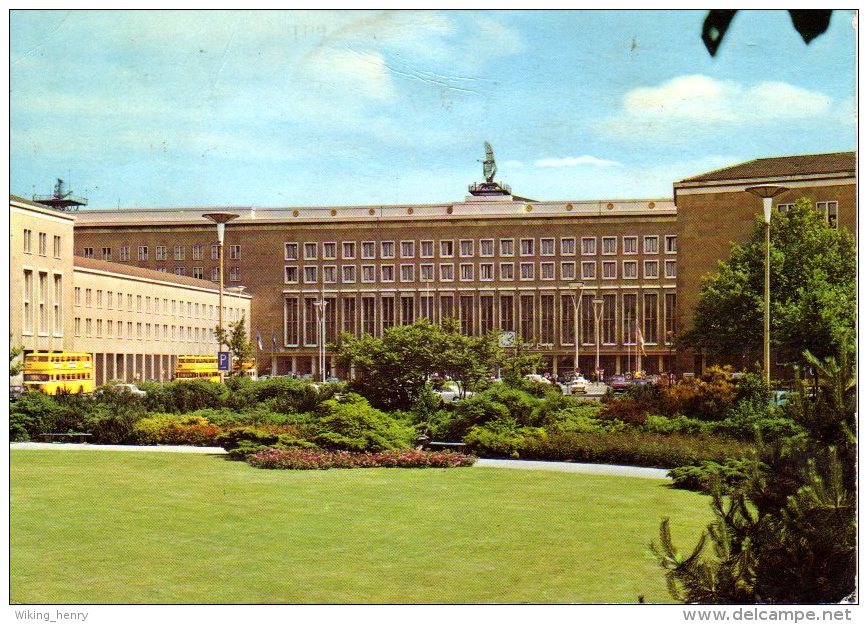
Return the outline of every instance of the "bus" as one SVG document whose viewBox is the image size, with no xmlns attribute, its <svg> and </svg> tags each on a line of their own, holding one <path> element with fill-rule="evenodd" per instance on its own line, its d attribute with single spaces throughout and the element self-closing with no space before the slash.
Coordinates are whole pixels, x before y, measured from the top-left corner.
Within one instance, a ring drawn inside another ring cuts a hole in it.
<svg viewBox="0 0 868 624">
<path fill-rule="evenodd" d="M 175 380 L 205 379 L 214 382 L 220 382 L 220 372 L 218 368 L 217 356 L 201 355 L 180 355 L 177 360 L 174 376 Z M 256 379 L 256 367 L 254 359 L 250 359 L 239 366 L 243 375 Z M 233 372 L 238 372 L 239 365 L 236 357 L 233 366 Z"/>
<path fill-rule="evenodd" d="M 94 391 L 94 375 L 93 356 L 88 353 L 62 352 L 35 352 L 25 354 L 23 372 L 23 385 L 25 390 L 37 390 L 46 394 L 53 395 L 60 393 L 90 393 Z"/>
</svg>

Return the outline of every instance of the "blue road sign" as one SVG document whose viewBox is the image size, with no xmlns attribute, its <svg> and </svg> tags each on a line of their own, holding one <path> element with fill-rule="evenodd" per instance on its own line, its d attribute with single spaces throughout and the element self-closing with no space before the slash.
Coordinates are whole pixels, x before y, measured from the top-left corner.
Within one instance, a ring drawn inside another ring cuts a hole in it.
<svg viewBox="0 0 868 624">
<path fill-rule="evenodd" d="M 224 372 L 228 372 L 230 369 L 230 352 L 218 352 L 218 370 Z"/>
</svg>

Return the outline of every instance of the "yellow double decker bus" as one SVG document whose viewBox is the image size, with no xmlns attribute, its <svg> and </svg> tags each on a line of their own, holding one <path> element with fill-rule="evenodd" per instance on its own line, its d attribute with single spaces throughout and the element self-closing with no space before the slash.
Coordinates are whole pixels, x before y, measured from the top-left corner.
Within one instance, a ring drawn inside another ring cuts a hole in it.
<svg viewBox="0 0 868 624">
<path fill-rule="evenodd" d="M 202 355 L 180 355 L 177 360 L 174 375 L 175 380 L 205 379 L 213 382 L 220 382 L 220 374 L 216 356 Z M 237 358 L 233 363 L 233 373 L 240 373 L 256 379 L 256 368 L 254 358 L 239 364 Z"/>
<path fill-rule="evenodd" d="M 92 354 L 86 353 L 61 352 L 33 352 L 25 355 L 23 371 L 23 383 L 25 390 L 37 390 L 50 395 L 66 392 L 71 393 L 91 393 L 94 389 L 94 371 Z"/>
</svg>

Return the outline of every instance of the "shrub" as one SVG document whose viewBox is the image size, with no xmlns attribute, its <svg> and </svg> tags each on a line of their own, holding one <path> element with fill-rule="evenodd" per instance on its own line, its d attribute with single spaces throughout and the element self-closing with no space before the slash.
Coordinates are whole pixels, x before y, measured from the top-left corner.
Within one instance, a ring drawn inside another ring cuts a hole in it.
<svg viewBox="0 0 868 624">
<path fill-rule="evenodd" d="M 15 403 L 11 404 L 10 417 L 10 441 L 27 441 L 41 433 L 54 431 L 56 419 L 61 408 L 52 397 L 36 391 L 27 391 L 22 394 Z"/>
<path fill-rule="evenodd" d="M 396 420 L 387 414 L 370 406 L 366 399 L 350 392 L 342 401 L 328 400 L 321 405 L 319 411 L 325 413 L 318 423 L 319 433 L 311 440 L 316 444 L 326 449 L 355 451 L 379 451 L 391 449 L 408 448 L 415 439 L 416 433 L 414 429 Z"/>
<path fill-rule="evenodd" d="M 652 414 L 647 416 L 641 429 L 650 433 L 667 434 L 677 433 L 695 435 L 706 433 L 710 433 L 712 429 L 717 430 L 712 424 L 705 421 L 687 417 L 681 414 L 671 417 Z"/>
<path fill-rule="evenodd" d="M 724 493 L 744 486 L 758 470 L 764 470 L 768 467 L 761 462 L 751 459 L 743 458 L 739 459 L 728 459 L 721 463 L 707 460 L 695 465 L 678 467 L 669 471 L 668 476 L 673 479 L 673 487 L 710 493 L 714 487 L 722 487 Z"/>
<path fill-rule="evenodd" d="M 135 429 L 135 424 L 147 415 L 141 404 L 136 405 L 114 406 L 99 403 L 85 418 L 84 429 L 92 435 L 91 441 L 98 444 L 134 444 L 137 440 Z"/>
<path fill-rule="evenodd" d="M 210 423 L 206 419 L 196 416 L 180 416 L 172 414 L 157 414 L 142 419 L 135 423 L 134 428 L 136 440 L 141 444 L 208 446 L 216 445 L 218 435 L 221 431 L 219 427 Z"/>
<path fill-rule="evenodd" d="M 463 440 L 472 450 L 486 456 L 495 456 L 519 458 L 521 450 L 529 438 L 546 438 L 546 433 L 544 429 L 537 427 L 522 427 L 514 419 L 508 418 L 503 420 L 497 420 L 489 422 L 484 425 L 472 427 Z"/>
<path fill-rule="evenodd" d="M 587 401 L 571 407 L 552 413 L 541 423 L 548 433 L 583 433 L 596 432 L 601 433 L 609 431 L 622 431 L 630 426 L 619 420 L 600 420 L 598 416 L 602 408 L 599 404 Z"/>
<path fill-rule="evenodd" d="M 784 415 L 784 411 L 780 407 L 772 406 L 767 403 L 761 406 L 746 400 L 740 402 L 730 411 L 725 419 L 715 424 L 715 431 L 738 438 L 752 440 L 758 437 L 766 442 L 780 441 L 804 434 L 805 429 L 792 419 Z"/>
<path fill-rule="evenodd" d="M 140 387 L 148 393 L 144 400 L 149 412 L 184 413 L 206 408 L 219 408 L 223 406 L 228 393 L 223 385 L 200 379 L 185 381 L 175 381 L 161 384 L 153 383 L 142 383 Z"/>
<path fill-rule="evenodd" d="M 373 453 L 352 453 L 345 451 L 332 452 L 301 450 L 268 449 L 247 456 L 248 463 L 257 468 L 309 470 L 320 470 L 332 468 L 362 468 L 385 467 L 420 468 L 442 468 L 470 466 L 477 461 L 475 457 L 462 454 L 446 452 L 429 452 L 414 450 L 396 450 Z"/>
<path fill-rule="evenodd" d="M 454 439 L 461 439 L 475 426 L 480 426 L 492 421 L 512 419 L 522 426 L 535 426 L 537 421 L 534 415 L 535 409 L 540 403 L 538 399 L 523 391 L 504 384 L 496 384 L 484 392 L 476 394 L 457 403 L 454 408 L 454 415 L 451 421 L 443 429 L 447 437 Z"/>
<path fill-rule="evenodd" d="M 280 434 L 267 431 L 254 427 L 238 427 L 222 433 L 216 439 L 218 444 L 224 448 L 232 459 L 244 459 L 248 455 L 274 447 L 283 449 L 296 448 L 307 448 L 316 449 L 315 445 L 305 440 L 300 439 L 288 434 Z"/>
</svg>

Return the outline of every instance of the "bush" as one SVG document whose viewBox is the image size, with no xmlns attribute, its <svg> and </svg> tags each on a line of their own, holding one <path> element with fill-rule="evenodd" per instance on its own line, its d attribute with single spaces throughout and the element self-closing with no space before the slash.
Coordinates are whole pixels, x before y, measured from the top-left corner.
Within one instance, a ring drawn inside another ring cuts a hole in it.
<svg viewBox="0 0 868 624">
<path fill-rule="evenodd" d="M 474 395 L 459 402 L 455 405 L 453 418 L 443 429 L 446 436 L 452 439 L 461 439 L 475 426 L 480 426 L 492 421 L 512 419 L 522 426 L 535 426 L 537 422 L 534 413 L 540 401 L 526 392 L 503 384 L 497 384 L 485 391 Z"/>
<path fill-rule="evenodd" d="M 650 433 L 667 434 L 677 433 L 693 435 L 699 435 L 705 433 L 711 433 L 713 429 L 716 433 L 717 429 L 712 423 L 692 418 L 689 418 L 681 414 L 671 417 L 651 414 L 647 416 L 641 429 Z"/>
<path fill-rule="evenodd" d="M 141 405 L 128 405 L 123 407 L 98 404 L 85 418 L 84 427 L 86 431 L 92 435 L 91 442 L 99 444 L 135 444 L 137 440 L 135 424 L 144 418 L 147 414 Z"/>
<path fill-rule="evenodd" d="M 601 406 L 595 402 L 584 401 L 579 404 L 550 414 L 541 423 L 547 432 L 551 434 L 562 433 L 588 433 L 592 432 L 603 433 L 609 431 L 621 431 L 630 427 L 625 423 L 619 420 L 600 420 L 598 416 L 601 410 Z"/>
<path fill-rule="evenodd" d="M 61 408 L 51 397 L 37 391 L 26 391 L 11 405 L 10 416 L 10 441 L 28 441 L 41 433 L 54 431 L 56 419 Z"/>
<path fill-rule="evenodd" d="M 238 427 L 222 433 L 217 437 L 217 443 L 224 448 L 232 459 L 245 459 L 248 455 L 274 447 L 283 449 L 298 448 L 306 448 L 313 449 L 317 448 L 314 444 L 287 434 L 279 434 L 252 427 Z"/>
<path fill-rule="evenodd" d="M 738 438 L 752 441 L 758 437 L 765 442 L 774 442 L 796 437 L 804 434 L 805 430 L 802 426 L 786 416 L 781 408 L 767 404 L 758 406 L 749 401 L 742 401 L 731 410 L 725 419 L 715 424 L 715 431 Z"/>
<path fill-rule="evenodd" d="M 758 470 L 764 470 L 768 467 L 760 461 L 743 458 L 741 459 L 729 459 L 721 463 L 706 460 L 697 465 L 677 467 L 669 471 L 668 476 L 673 479 L 673 487 L 710 493 L 714 487 L 721 487 L 724 493 L 744 486 Z"/>
<path fill-rule="evenodd" d="M 185 381 L 175 381 L 161 384 L 155 383 L 142 383 L 141 388 L 147 392 L 145 403 L 149 412 L 184 413 L 206 408 L 218 408 L 223 407 L 228 393 L 223 385 L 200 379 Z"/>
<path fill-rule="evenodd" d="M 246 458 L 249 464 L 258 468 L 308 470 L 322 470 L 332 468 L 361 468 L 384 467 L 419 468 L 442 468 L 470 466 L 476 462 L 476 457 L 456 453 L 444 452 L 429 452 L 414 450 L 396 450 L 373 453 L 351 453 L 346 451 L 330 452 L 303 450 L 268 449 L 250 455 Z"/>
<path fill-rule="evenodd" d="M 520 457 L 520 449 L 523 448 L 529 438 L 538 438 L 545 439 L 546 433 L 544 429 L 537 427 L 522 427 L 513 419 L 509 418 L 504 420 L 497 420 L 489 422 L 484 425 L 472 427 L 463 440 L 472 450 L 482 455 L 489 456 L 511 457 L 516 458 Z"/>
<path fill-rule="evenodd" d="M 380 451 L 392 449 L 408 448 L 417 436 L 413 428 L 398 421 L 387 414 L 370 406 L 367 400 L 358 395 L 350 393 L 341 402 L 333 399 L 323 403 L 318 411 L 327 414 L 318 422 L 319 432 L 312 440 L 315 444 L 327 449 L 353 451 Z"/>
<path fill-rule="evenodd" d="M 157 414 L 140 420 L 134 424 L 135 437 L 138 443 L 143 444 L 213 446 L 217 444 L 217 437 L 221 431 L 219 427 L 210 423 L 204 418 L 197 416 L 180 416 L 173 414 Z"/>
</svg>

